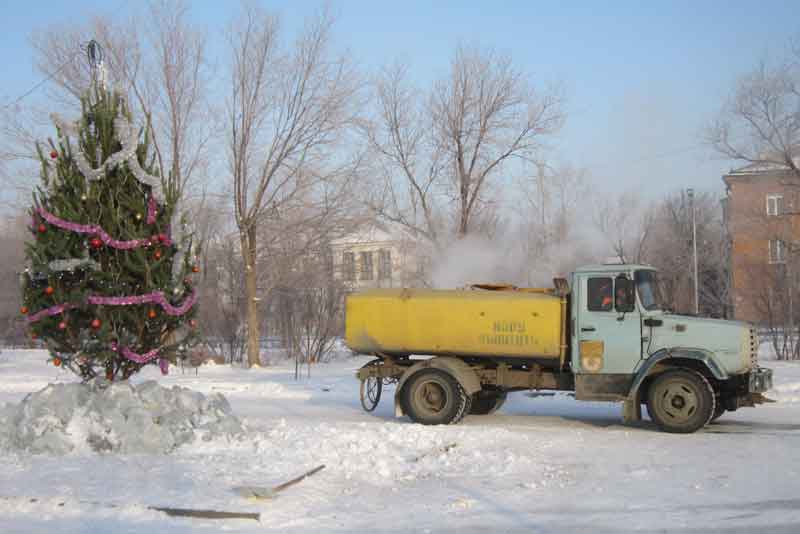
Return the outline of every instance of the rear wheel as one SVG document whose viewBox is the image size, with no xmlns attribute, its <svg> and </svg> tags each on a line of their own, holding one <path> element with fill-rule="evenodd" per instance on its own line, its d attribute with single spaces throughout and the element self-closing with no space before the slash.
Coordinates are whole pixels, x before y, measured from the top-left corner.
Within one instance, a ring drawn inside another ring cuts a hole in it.
<svg viewBox="0 0 800 534">
<path fill-rule="evenodd" d="M 403 404 L 404 410 L 414 422 L 428 425 L 449 424 L 456 424 L 470 411 L 471 399 L 457 380 L 445 371 L 429 368 L 420 370 L 410 377 L 404 386 L 401 397 Z"/>
<path fill-rule="evenodd" d="M 700 374 L 694 371 L 683 369 L 678 369 L 665 372 L 657 377 L 649 387 L 647 405 L 649 414 L 655 423 L 664 431 L 675 433 L 692 433 L 706 425 L 711 419 L 715 412 L 716 405 L 714 391 L 707 379 Z"/>
<path fill-rule="evenodd" d="M 506 391 L 486 390 L 481 390 L 472 396 L 472 403 L 470 411 L 469 410 L 470 415 L 488 415 L 493 413 L 499 409 L 505 402 L 507 395 Z"/>
</svg>

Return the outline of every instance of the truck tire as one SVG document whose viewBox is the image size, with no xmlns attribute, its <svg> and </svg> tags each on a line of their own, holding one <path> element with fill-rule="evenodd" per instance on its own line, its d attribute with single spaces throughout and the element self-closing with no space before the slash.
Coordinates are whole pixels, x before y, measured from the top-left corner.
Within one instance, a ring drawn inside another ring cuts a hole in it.
<svg viewBox="0 0 800 534">
<path fill-rule="evenodd" d="M 450 374 L 440 369 L 429 368 L 418 371 L 410 377 L 404 386 L 401 397 L 404 411 L 414 422 L 427 425 L 453 424 L 457 423 L 469 412 L 471 405 L 471 398 L 465 391 L 459 382 Z"/>
<path fill-rule="evenodd" d="M 472 401 L 471 408 L 469 412 L 470 415 L 488 415 L 493 413 L 499 409 L 504 403 L 507 397 L 506 391 L 482 390 L 472 395 Z"/>
<path fill-rule="evenodd" d="M 716 404 L 714 412 L 710 421 L 710 424 L 714 422 L 725 413 L 726 409 L 723 403 L 722 404 L 722 399 L 716 399 Z"/>
<path fill-rule="evenodd" d="M 715 412 L 716 406 L 714 391 L 707 379 L 695 371 L 684 369 L 677 369 L 667 371 L 657 377 L 649 387 L 647 407 L 651 418 L 661 430 L 672 433 L 692 433 L 706 425 L 711 419 Z"/>
</svg>

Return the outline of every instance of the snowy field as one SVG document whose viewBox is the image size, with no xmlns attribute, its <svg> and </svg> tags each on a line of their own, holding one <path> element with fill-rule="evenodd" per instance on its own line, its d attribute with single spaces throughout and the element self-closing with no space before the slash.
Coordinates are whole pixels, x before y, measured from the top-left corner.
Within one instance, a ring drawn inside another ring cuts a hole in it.
<svg viewBox="0 0 800 534">
<path fill-rule="evenodd" d="M 719 422 L 691 436 L 660 433 L 647 421 L 634 427 L 621 425 L 620 404 L 580 403 L 563 394 L 534 396 L 516 392 L 497 415 L 467 417 L 462 424 L 450 427 L 424 427 L 393 417 L 392 388 L 387 389 L 377 410 L 372 415 L 361 411 L 354 372 L 367 359 L 347 358 L 313 368 L 311 379 L 295 383 L 291 366 L 249 370 L 211 365 L 183 374 L 178 370 L 163 378 L 154 367 L 135 379 L 138 384 L 153 378 L 165 386 L 182 386 L 208 395 L 223 394 L 246 429 L 239 437 L 193 441 L 167 454 L 100 454 L 84 449 L 60 455 L 0 450 L 0 532 L 150 533 L 165 532 L 512 532 L 800 532 L 800 363 L 764 362 L 775 371 L 774 404 L 723 415 Z M 45 364 L 45 351 L 3 351 L 0 355 L 0 403 L 19 403 L 25 396 L 55 382 L 74 382 L 69 373 Z M 266 501 L 250 502 L 231 490 L 238 485 L 274 486 L 323 463 L 326 469 Z M 191 508 L 260 513 L 260 521 L 171 518 L 147 506 Z"/>
</svg>

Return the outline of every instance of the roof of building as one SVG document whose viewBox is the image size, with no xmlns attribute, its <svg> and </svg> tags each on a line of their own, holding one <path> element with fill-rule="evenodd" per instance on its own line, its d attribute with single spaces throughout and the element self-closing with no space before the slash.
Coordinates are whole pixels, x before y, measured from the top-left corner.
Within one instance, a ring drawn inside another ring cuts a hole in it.
<svg viewBox="0 0 800 534">
<path fill-rule="evenodd" d="M 362 227 L 355 231 L 338 238 L 331 241 L 331 246 L 344 246 L 370 243 L 393 242 L 410 239 L 411 237 L 405 229 L 397 224 L 390 224 L 372 223 Z"/>
<path fill-rule="evenodd" d="M 757 161 L 736 169 L 731 170 L 726 176 L 752 175 L 757 174 L 765 174 L 777 172 L 783 172 L 791 170 L 790 166 L 785 163 L 781 163 L 776 161 Z M 800 157 L 794 158 L 794 167 L 800 167 Z"/>
<path fill-rule="evenodd" d="M 614 272 L 634 270 L 654 270 L 653 266 L 642 264 L 594 264 L 592 265 L 586 265 L 576 269 L 576 272 Z"/>
</svg>

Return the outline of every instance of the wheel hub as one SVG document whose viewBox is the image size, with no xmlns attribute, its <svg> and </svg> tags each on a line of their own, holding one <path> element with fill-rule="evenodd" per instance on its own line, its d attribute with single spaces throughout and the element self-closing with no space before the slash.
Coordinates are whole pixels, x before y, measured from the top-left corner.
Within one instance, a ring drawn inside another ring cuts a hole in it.
<svg viewBox="0 0 800 534">
<path fill-rule="evenodd" d="M 661 405 L 665 415 L 674 421 L 685 421 L 692 417 L 696 411 L 698 406 L 698 400 L 693 390 L 685 384 L 679 383 L 666 385 L 661 396 Z"/>
<path fill-rule="evenodd" d="M 437 413 L 444 409 L 446 402 L 446 396 L 442 386 L 434 382 L 429 382 L 420 386 L 418 393 L 418 397 L 420 406 L 427 411 L 433 413 Z"/>
</svg>

